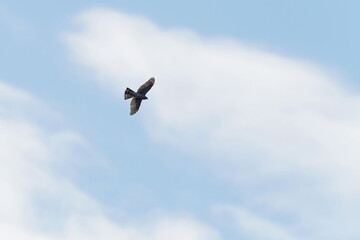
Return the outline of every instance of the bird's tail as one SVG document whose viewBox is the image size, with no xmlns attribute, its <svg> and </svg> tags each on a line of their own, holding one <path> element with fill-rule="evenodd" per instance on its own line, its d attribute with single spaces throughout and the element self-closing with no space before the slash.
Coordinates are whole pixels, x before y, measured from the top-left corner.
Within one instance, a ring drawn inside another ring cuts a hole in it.
<svg viewBox="0 0 360 240">
<path fill-rule="evenodd" d="M 124 93 L 124 98 L 125 100 L 133 97 L 136 95 L 134 91 L 129 88 L 126 88 L 126 89 Z"/>
</svg>

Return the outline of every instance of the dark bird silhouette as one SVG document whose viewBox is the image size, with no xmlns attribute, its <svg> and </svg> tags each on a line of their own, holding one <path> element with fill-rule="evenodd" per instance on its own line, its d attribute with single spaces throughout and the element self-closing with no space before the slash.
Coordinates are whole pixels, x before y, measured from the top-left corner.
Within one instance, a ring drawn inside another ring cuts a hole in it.
<svg viewBox="0 0 360 240">
<path fill-rule="evenodd" d="M 129 88 L 126 88 L 124 95 L 124 99 L 127 100 L 127 99 L 132 98 L 130 105 L 130 115 L 136 114 L 135 113 L 139 110 L 142 100 L 144 100 L 149 99 L 146 97 L 146 93 L 151 89 L 155 82 L 155 79 L 152 77 L 140 87 L 137 91 L 137 92 L 134 91 Z"/>
</svg>

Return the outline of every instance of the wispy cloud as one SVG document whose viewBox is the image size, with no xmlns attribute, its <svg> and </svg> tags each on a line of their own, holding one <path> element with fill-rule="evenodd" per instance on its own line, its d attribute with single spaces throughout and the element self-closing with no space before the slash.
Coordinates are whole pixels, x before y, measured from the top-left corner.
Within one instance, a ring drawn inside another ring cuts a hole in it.
<svg viewBox="0 0 360 240">
<path fill-rule="evenodd" d="M 299 238 L 295 237 L 288 233 L 286 229 L 280 224 L 277 224 L 270 220 L 249 211 L 249 210 L 234 206 L 216 206 L 214 209 L 216 213 L 226 219 L 227 219 L 235 225 L 238 232 L 245 238 L 255 239 L 278 240 L 294 240 Z"/>
<path fill-rule="evenodd" d="M 38 212 L 49 211 L 44 216 L 52 213 L 58 216 L 65 213 L 60 210 L 71 208 L 79 210 L 81 205 L 87 208 L 95 204 L 73 185 L 55 176 L 51 169 L 54 163 L 62 159 L 63 153 L 56 150 L 59 146 L 57 139 L 66 132 L 72 132 L 67 130 L 51 130 L 46 126 L 42 126 L 38 118 L 47 115 L 46 110 L 40 100 L 23 91 L 0 82 L 1 97 L 0 102 L 0 143 L 1 147 L 0 154 L 1 175 L 0 180 L 2 194 L 0 213 L 1 217 L 0 230 L 2 236 L 6 236 L 10 239 L 37 239 L 35 228 L 40 227 L 49 220 Z M 66 144 L 76 146 L 77 142 L 72 139 L 67 139 Z M 56 223 L 62 224 L 66 220 L 59 217 Z M 45 210 L 46 206 L 54 206 Z M 55 205 L 60 208 L 57 212 Z M 70 133 L 75 137 L 77 133 Z M 44 199 L 53 199 L 50 202 Z M 52 109 L 47 111 L 51 113 Z"/>
<path fill-rule="evenodd" d="M 63 164 L 72 165 L 76 161 L 90 161 L 87 156 L 79 156 L 79 152 L 93 152 L 92 147 L 83 137 L 72 130 L 59 127 L 55 129 L 43 124 L 38 118 L 44 118 L 48 121 L 56 121 L 48 116 L 47 112 L 53 112 L 53 110 L 47 109 L 41 101 L 30 94 L 4 83 L 0 82 L 0 194 L 0 234 L 2 238 L 18 240 L 31 239 L 112 239 L 133 240 L 152 239 L 156 240 L 175 239 L 186 239 L 197 240 L 220 239 L 219 235 L 208 226 L 194 219 L 189 218 L 173 217 L 168 214 L 159 214 L 149 219 L 141 221 L 133 221 L 128 224 L 120 224 L 109 219 L 103 212 L 104 206 L 90 197 L 83 191 L 68 177 L 59 170 Z"/>
<path fill-rule="evenodd" d="M 360 140 L 360 99 L 343 86 L 334 72 L 309 62 L 264 51 L 230 39 L 205 39 L 190 31 L 175 29 L 162 29 L 147 19 L 107 9 L 92 9 L 77 16 L 75 23 L 78 29 L 64 33 L 62 37 L 73 59 L 95 75 L 93 79 L 110 92 L 122 95 L 123 88 L 129 85 L 137 86 L 150 76 L 158 78 L 156 86 L 149 95 L 151 103 L 141 110 L 152 120 L 145 125 L 153 138 L 166 144 L 172 144 L 188 152 L 199 154 L 208 160 L 204 165 L 212 168 L 215 173 L 228 179 L 246 196 L 243 202 L 248 207 L 265 209 L 259 214 L 268 215 L 273 224 L 281 224 L 281 216 L 287 215 L 294 219 L 292 224 L 284 226 L 288 234 L 305 236 L 309 239 L 317 239 L 321 236 L 331 240 L 360 233 L 354 225 L 347 225 L 347 221 L 359 223 L 359 208 L 356 203 L 359 198 L 359 187 L 354 183 L 359 181 L 360 170 L 358 144 Z"/>
</svg>

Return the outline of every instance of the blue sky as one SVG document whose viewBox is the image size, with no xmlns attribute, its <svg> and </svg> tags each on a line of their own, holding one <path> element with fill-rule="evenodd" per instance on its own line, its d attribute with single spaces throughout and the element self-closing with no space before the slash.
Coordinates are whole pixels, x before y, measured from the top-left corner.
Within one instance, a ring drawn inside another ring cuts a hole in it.
<svg viewBox="0 0 360 240">
<path fill-rule="evenodd" d="M 2 192 L 0 234 L 11 239 L 155 239 L 285 239 L 355 239 L 359 236 L 360 208 L 356 205 L 360 197 L 357 183 L 360 170 L 358 149 L 359 135 L 359 67 L 358 1 L 183 1 L 175 3 L 164 1 L 27 1 L 4 1 L 0 2 L 0 129 L 3 133 L 0 137 L 0 155 Z M 153 75 L 157 82 L 137 115 L 129 116 L 129 102 L 123 101 L 123 90 L 128 87 L 135 89 Z"/>
</svg>

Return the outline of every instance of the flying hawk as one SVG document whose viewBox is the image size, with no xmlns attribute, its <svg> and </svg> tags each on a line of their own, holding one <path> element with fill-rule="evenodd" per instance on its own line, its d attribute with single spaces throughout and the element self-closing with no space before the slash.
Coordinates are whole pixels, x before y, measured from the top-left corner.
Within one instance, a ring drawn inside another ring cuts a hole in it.
<svg viewBox="0 0 360 240">
<path fill-rule="evenodd" d="M 134 91 L 129 88 L 126 88 L 124 95 L 124 99 L 126 100 L 130 98 L 132 98 L 130 105 L 130 115 L 132 115 L 136 113 L 138 111 L 142 100 L 144 100 L 149 99 L 144 95 L 151 89 L 155 82 L 155 79 L 152 77 L 140 87 L 137 91 L 137 92 Z"/>
</svg>

